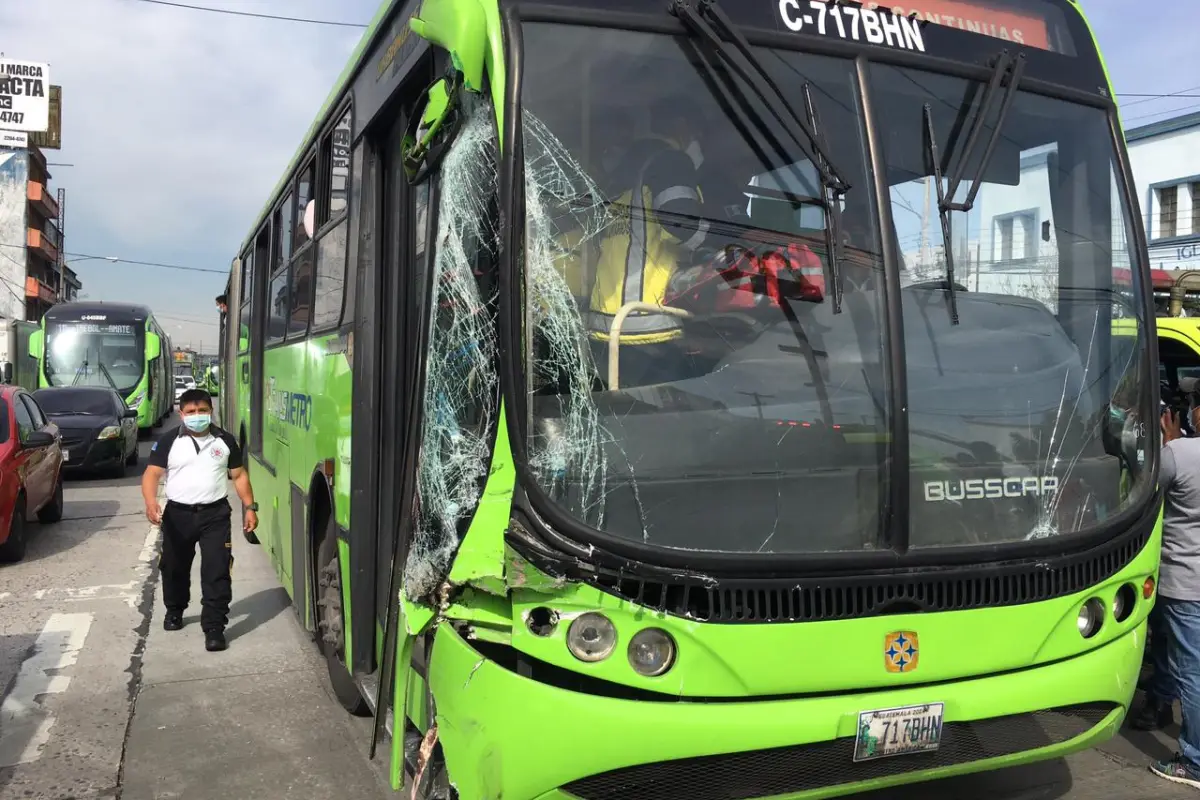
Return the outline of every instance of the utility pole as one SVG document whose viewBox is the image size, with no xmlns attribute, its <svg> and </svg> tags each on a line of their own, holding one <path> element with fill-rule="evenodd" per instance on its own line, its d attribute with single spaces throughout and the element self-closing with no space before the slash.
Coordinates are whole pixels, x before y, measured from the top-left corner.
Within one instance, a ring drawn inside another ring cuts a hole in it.
<svg viewBox="0 0 1200 800">
<path fill-rule="evenodd" d="M 57 261 L 58 273 L 57 302 L 61 303 L 66 296 L 65 287 L 65 268 L 66 264 L 65 253 L 65 188 L 59 187 L 57 191 L 57 198 L 59 211 L 57 222 L 59 233 L 60 244 Z"/>
</svg>

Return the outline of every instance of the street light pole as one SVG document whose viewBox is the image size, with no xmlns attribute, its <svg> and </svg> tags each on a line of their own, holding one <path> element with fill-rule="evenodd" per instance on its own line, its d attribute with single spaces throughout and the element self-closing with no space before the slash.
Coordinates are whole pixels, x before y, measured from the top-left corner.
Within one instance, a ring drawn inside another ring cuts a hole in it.
<svg viewBox="0 0 1200 800">
<path fill-rule="evenodd" d="M 61 270 L 58 291 L 58 300 L 60 303 L 65 295 L 65 284 L 66 280 L 65 271 L 68 265 L 90 260 L 104 260 L 110 263 L 117 263 L 121 261 L 120 257 L 112 256 L 81 256 L 76 258 L 63 261 Z"/>
</svg>

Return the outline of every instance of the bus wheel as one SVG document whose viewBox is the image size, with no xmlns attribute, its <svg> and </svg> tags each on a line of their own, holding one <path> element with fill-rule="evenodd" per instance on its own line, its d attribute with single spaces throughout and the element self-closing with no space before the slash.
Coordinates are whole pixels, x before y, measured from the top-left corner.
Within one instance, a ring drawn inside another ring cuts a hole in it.
<svg viewBox="0 0 1200 800">
<path fill-rule="evenodd" d="M 370 710 L 345 663 L 345 637 L 340 564 L 333 521 L 331 518 L 327 523 L 324 537 L 318 551 L 318 597 L 317 604 L 318 644 L 325 658 L 332 687 L 338 700 L 347 711 L 356 716 L 369 716 Z"/>
</svg>

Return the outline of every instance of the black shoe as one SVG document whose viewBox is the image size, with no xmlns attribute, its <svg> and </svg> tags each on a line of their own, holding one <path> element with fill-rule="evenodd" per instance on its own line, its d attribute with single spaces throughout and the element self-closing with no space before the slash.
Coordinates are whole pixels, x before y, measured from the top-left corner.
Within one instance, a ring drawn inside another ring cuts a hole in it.
<svg viewBox="0 0 1200 800">
<path fill-rule="evenodd" d="M 164 617 L 163 624 L 164 630 L 169 631 L 179 631 L 183 626 L 182 612 L 167 611 Z"/>
<path fill-rule="evenodd" d="M 227 643 L 223 631 L 210 631 L 206 633 L 206 643 L 205 641 L 206 650 L 212 652 L 227 650 Z"/>
<path fill-rule="evenodd" d="M 1135 729 L 1141 731 L 1151 731 L 1160 730 L 1174 724 L 1174 716 L 1172 704 L 1145 703 L 1132 717 L 1131 726 Z"/>
</svg>

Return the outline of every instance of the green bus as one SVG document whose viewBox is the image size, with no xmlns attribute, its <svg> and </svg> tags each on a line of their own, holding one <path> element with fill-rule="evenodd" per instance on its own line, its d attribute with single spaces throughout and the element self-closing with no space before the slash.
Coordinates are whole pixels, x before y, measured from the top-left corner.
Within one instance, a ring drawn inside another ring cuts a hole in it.
<svg viewBox="0 0 1200 800">
<path fill-rule="evenodd" d="M 327 662 L 334 691 L 349 712 L 375 715 L 370 751 L 387 742 L 393 786 L 413 785 L 417 797 L 556 799 L 825 797 L 1064 756 L 1112 737 L 1131 704 L 1155 593 L 1160 535 L 1157 460 L 1155 353 L 1145 240 L 1111 85 L 1084 15 L 1073 0 L 911 0 L 898 10 L 874 3 L 525 0 L 394 0 L 384 3 L 238 251 L 229 276 L 222 419 L 243 444 L 261 508 L 259 538 Z M 1128 327 L 1114 347 L 1113 319 Z"/>
<path fill-rule="evenodd" d="M 39 388 L 54 386 L 112 386 L 126 401 L 129 408 L 138 410 L 139 430 L 148 431 L 164 420 L 174 408 L 172 353 L 170 340 L 149 308 L 140 305 L 102 302 L 74 302 L 54 306 L 45 313 L 39 327 L 30 336 L 29 353 L 37 362 L 37 384 Z"/>
</svg>

